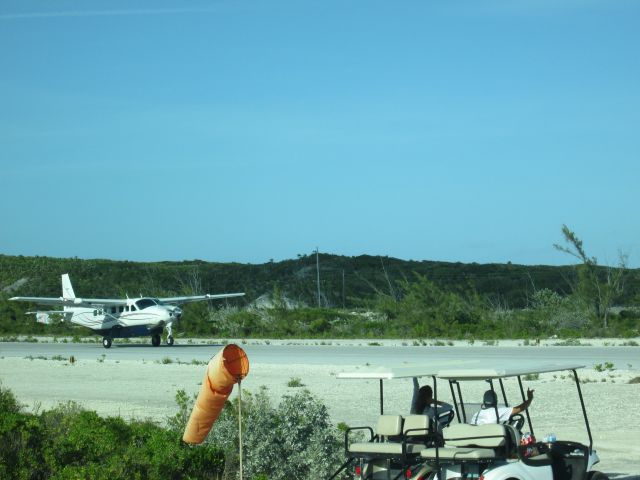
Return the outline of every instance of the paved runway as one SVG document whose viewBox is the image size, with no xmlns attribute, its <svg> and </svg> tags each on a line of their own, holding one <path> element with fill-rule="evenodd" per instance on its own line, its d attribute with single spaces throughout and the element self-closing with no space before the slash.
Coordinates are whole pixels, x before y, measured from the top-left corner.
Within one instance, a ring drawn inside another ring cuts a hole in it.
<svg viewBox="0 0 640 480">
<path fill-rule="evenodd" d="M 409 365 L 422 365 L 452 362 L 477 366 L 482 364 L 495 365 L 508 363 L 511 367 L 543 363 L 566 363 L 579 364 L 591 368 L 596 364 L 613 363 L 617 369 L 627 369 L 640 370 L 640 347 L 598 346 L 567 347 L 563 346 L 442 346 L 374 346 L 365 344 L 359 345 L 300 345 L 266 344 L 261 340 L 239 343 L 254 363 L 281 364 L 306 364 L 363 365 L 395 367 Z M 167 357 L 183 362 L 206 361 L 221 348 L 221 343 L 201 344 L 188 344 L 186 340 L 180 340 L 172 347 L 164 345 L 153 347 L 149 344 L 114 343 L 111 349 L 104 349 L 100 343 L 46 343 L 0 342 L 0 356 L 18 358 L 43 356 L 48 358 L 59 355 L 66 357 L 73 355 L 77 359 L 89 359 L 104 358 L 112 360 L 159 360 Z"/>
</svg>

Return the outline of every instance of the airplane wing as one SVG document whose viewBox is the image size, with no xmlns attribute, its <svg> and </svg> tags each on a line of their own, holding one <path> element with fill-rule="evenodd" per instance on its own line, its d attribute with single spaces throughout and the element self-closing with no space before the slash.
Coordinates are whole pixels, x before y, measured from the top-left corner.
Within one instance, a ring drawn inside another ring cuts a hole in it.
<svg viewBox="0 0 640 480">
<path fill-rule="evenodd" d="M 244 296 L 246 293 L 231 293 L 229 294 L 209 294 L 197 296 L 189 296 L 175 297 L 159 298 L 160 301 L 165 304 L 178 305 L 200 301 L 209 300 L 213 300 L 227 298 Z"/>
<path fill-rule="evenodd" d="M 87 308 L 106 306 L 114 306 L 127 305 L 127 301 L 122 299 L 98 299 L 82 298 L 44 297 L 13 297 L 9 300 L 15 301 L 28 302 L 41 305 L 62 306 L 89 307 Z"/>
</svg>

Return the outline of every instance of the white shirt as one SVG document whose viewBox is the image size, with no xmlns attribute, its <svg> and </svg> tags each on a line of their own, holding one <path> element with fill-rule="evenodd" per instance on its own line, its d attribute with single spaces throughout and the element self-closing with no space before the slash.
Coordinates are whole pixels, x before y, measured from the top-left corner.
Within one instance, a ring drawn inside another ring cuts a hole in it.
<svg viewBox="0 0 640 480">
<path fill-rule="evenodd" d="M 512 415 L 513 409 L 512 407 L 498 407 L 499 422 L 496 422 L 495 408 L 488 408 L 479 410 L 472 418 L 470 423 L 477 425 L 493 423 L 506 423 Z"/>
</svg>

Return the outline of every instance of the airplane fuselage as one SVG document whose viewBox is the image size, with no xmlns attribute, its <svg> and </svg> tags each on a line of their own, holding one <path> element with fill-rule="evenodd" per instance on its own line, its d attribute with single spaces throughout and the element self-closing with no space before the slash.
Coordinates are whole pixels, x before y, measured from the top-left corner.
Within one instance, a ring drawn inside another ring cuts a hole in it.
<svg viewBox="0 0 640 480">
<path fill-rule="evenodd" d="M 108 338 L 126 338 L 161 334 L 164 328 L 170 329 L 180 318 L 183 312 L 178 306 L 164 305 L 156 299 L 150 298 L 141 298 L 127 301 L 126 305 L 96 308 L 78 307 L 72 307 L 68 306 L 64 308 L 64 315 L 65 319 L 75 324 L 90 328 L 96 333 Z"/>
</svg>

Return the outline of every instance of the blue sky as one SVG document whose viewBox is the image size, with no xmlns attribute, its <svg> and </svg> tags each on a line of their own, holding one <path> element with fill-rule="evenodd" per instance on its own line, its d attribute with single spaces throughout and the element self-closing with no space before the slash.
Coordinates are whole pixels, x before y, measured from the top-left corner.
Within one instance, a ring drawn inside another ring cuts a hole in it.
<svg viewBox="0 0 640 480">
<path fill-rule="evenodd" d="M 294 1 L 52 2 L 21 0 L 0 3 L 0 218 L 0 253 L 152 261 L 194 259 L 258 263 L 289 258 L 315 250 L 344 255 L 386 255 L 405 259 L 563 265 L 573 260 L 551 246 L 562 242 L 561 227 L 567 223 L 601 263 L 616 264 L 619 250 L 629 254 L 630 266 L 640 267 L 640 225 L 637 214 L 640 173 L 640 3 L 636 1 L 584 0 Z"/>
</svg>

